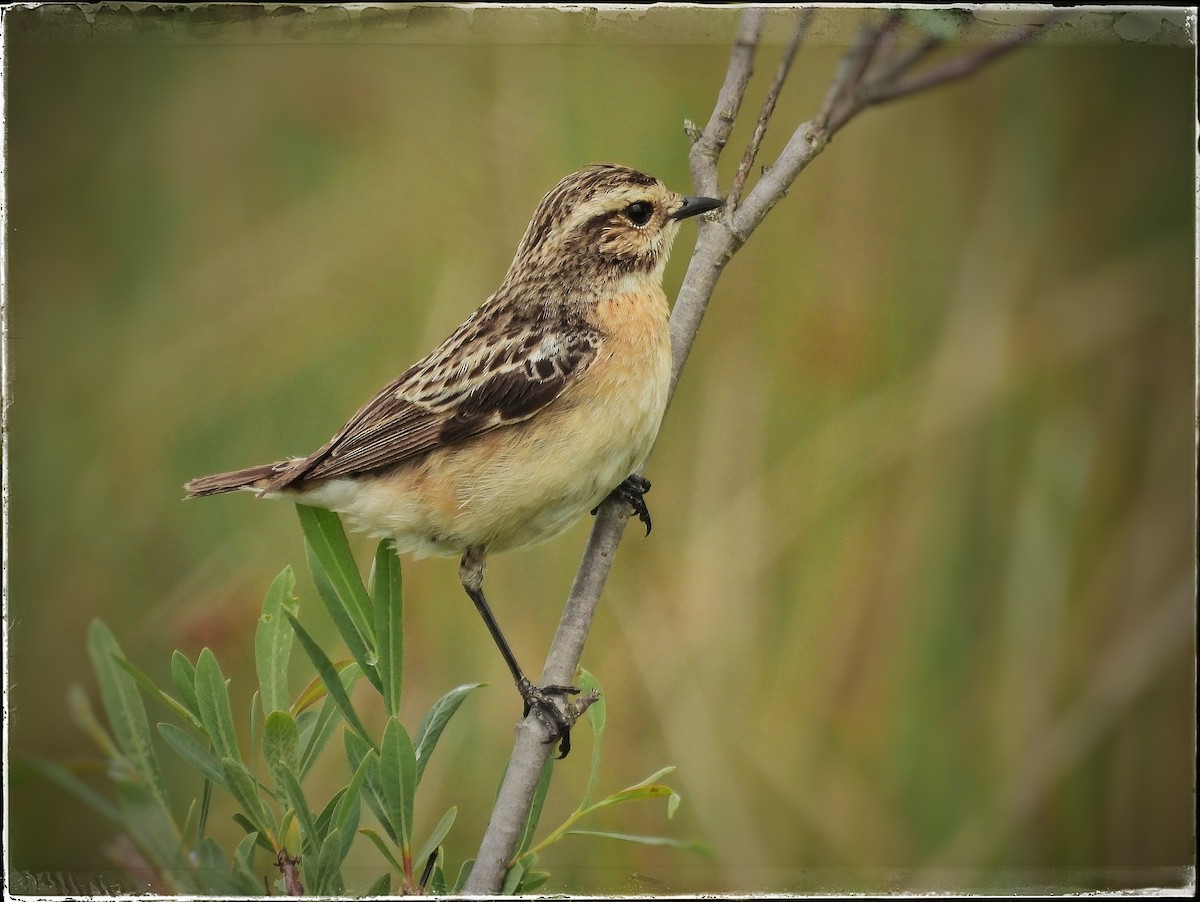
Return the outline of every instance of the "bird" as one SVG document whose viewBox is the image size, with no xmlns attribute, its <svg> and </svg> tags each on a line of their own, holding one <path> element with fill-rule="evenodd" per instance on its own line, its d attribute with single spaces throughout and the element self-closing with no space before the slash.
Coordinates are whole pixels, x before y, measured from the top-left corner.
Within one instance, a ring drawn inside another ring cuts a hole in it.
<svg viewBox="0 0 1200 902">
<path fill-rule="evenodd" d="M 662 285 L 664 269 L 681 221 L 722 207 L 722 199 L 674 193 L 658 178 L 619 164 L 592 164 L 561 179 L 538 203 L 499 288 L 440 345 L 376 393 L 330 440 L 307 456 L 196 478 L 185 484 L 187 498 L 241 490 L 335 511 L 355 530 L 391 540 L 397 554 L 460 556 L 459 577 L 506 663 L 524 703 L 523 717 L 533 710 L 564 758 L 569 751 L 572 717 L 552 701 L 580 692 L 574 686 L 537 686 L 525 675 L 494 617 L 482 588 L 488 554 L 535 545 L 557 536 L 612 495 L 626 504 L 650 532 L 651 520 L 644 498 L 651 484 L 635 472 L 654 444 L 667 404 L 671 374 L 668 302 Z"/>
</svg>

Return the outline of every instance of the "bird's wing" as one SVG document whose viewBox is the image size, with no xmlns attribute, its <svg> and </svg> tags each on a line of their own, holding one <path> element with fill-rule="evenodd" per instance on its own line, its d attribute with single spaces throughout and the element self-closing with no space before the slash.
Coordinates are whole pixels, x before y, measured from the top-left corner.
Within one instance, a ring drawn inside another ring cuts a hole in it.
<svg viewBox="0 0 1200 902">
<path fill-rule="evenodd" d="M 479 321 L 473 316 L 436 350 L 380 391 L 328 443 L 307 457 L 289 462 L 269 483 L 267 492 L 308 480 L 352 475 L 400 463 L 430 450 L 452 445 L 493 429 L 530 418 L 560 395 L 593 362 L 602 345 L 602 334 L 580 323 L 547 324 L 545 319 L 506 323 L 499 329 L 494 319 Z"/>
</svg>

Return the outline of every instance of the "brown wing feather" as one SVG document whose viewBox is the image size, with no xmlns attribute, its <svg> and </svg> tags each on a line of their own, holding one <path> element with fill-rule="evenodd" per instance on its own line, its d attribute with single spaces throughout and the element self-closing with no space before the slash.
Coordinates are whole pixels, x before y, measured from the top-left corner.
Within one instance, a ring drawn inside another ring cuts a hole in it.
<svg viewBox="0 0 1200 902">
<path fill-rule="evenodd" d="M 268 492 L 309 480 L 352 475 L 402 462 L 439 447 L 455 444 L 501 426 L 527 420 L 551 402 L 589 366 L 601 346 L 601 333 L 578 323 L 563 323 L 551 329 L 542 321 L 508 322 L 500 334 L 485 321 L 472 317 L 433 353 L 384 388 L 324 446 L 305 458 L 289 462 L 265 487 Z"/>
</svg>

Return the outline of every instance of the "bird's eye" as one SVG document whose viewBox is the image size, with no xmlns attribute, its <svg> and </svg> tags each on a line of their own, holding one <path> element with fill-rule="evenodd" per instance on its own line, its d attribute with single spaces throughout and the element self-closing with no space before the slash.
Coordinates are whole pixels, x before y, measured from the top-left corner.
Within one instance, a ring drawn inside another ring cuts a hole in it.
<svg viewBox="0 0 1200 902">
<path fill-rule="evenodd" d="M 630 204 L 625 208 L 624 213 L 631 223 L 637 226 L 643 226 L 649 221 L 653 213 L 653 207 L 650 203 L 643 201 L 639 201 Z"/>
</svg>

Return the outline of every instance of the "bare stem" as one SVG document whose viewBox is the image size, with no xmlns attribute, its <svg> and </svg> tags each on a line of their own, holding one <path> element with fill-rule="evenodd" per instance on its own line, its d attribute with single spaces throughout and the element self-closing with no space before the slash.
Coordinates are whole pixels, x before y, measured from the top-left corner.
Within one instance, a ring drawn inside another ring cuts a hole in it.
<svg viewBox="0 0 1200 902">
<path fill-rule="evenodd" d="M 865 30 L 858 45 L 845 56 L 818 115 L 796 129 L 778 158 L 738 203 L 792 61 L 807 28 L 810 12 L 804 11 L 773 80 L 723 211 L 705 216 L 670 321 L 673 364 L 670 394 L 674 391 L 723 268 L 807 164 L 823 150 L 833 134 L 865 106 L 908 95 L 969 74 L 1032 38 L 1039 26 L 1031 26 L 1004 40 L 912 76 L 910 69 L 941 42 L 927 37 L 907 51 L 896 48 L 899 13 L 890 14 L 879 27 Z M 533 715 L 518 723 L 512 755 L 472 871 L 463 890 L 470 895 L 490 895 L 499 892 L 516 851 L 545 762 L 552 749 L 543 741 L 544 729 Z M 627 521 L 627 508 L 619 502 L 605 502 L 599 511 L 543 670 L 543 683 L 566 685 L 574 679 L 593 616 Z M 741 15 L 724 82 L 711 116 L 703 131 L 688 123 L 684 126 L 693 143 L 689 159 L 694 187 L 699 195 L 719 196 L 716 162 L 730 135 L 751 75 L 766 9 L 750 7 Z"/>
</svg>

